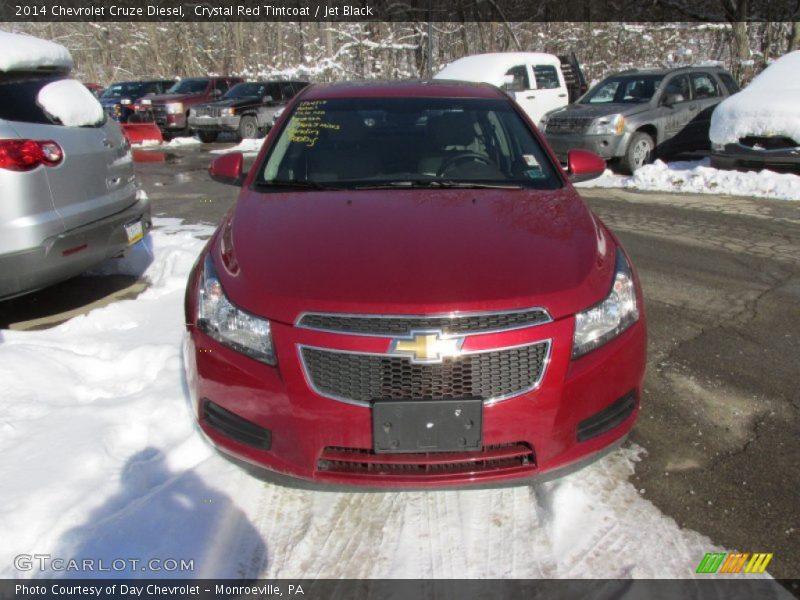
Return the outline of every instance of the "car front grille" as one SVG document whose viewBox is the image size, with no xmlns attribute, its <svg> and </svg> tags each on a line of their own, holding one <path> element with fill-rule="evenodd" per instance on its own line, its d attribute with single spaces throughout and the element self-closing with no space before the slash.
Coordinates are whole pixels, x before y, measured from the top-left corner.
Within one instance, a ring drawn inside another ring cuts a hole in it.
<svg viewBox="0 0 800 600">
<path fill-rule="evenodd" d="M 467 335 L 508 330 L 538 325 L 549 322 L 551 318 L 545 309 L 533 308 L 520 311 L 457 315 L 433 316 L 393 316 L 351 315 L 307 313 L 298 320 L 297 325 L 304 328 L 357 335 L 396 336 L 409 334 L 413 331 L 437 330 L 446 335 Z"/>
<path fill-rule="evenodd" d="M 562 117 L 560 118 L 553 118 L 548 121 L 546 129 L 546 133 L 585 133 L 588 129 L 593 119 L 582 117 Z"/>
<path fill-rule="evenodd" d="M 788 137 L 782 136 L 747 136 L 739 139 L 739 143 L 744 146 L 755 149 L 768 150 L 778 150 L 795 148 L 800 146 L 800 143 Z"/>
<path fill-rule="evenodd" d="M 533 344 L 511 348 L 474 353 L 466 353 L 456 357 L 445 357 L 441 363 L 425 364 L 412 363 L 408 357 L 338 351 L 307 347 L 299 348 L 308 381 L 317 393 L 338 400 L 366 405 L 375 400 L 432 399 L 461 399 L 478 398 L 487 402 L 508 398 L 534 389 L 542 379 L 548 358 L 550 341 L 541 341 Z"/>
</svg>

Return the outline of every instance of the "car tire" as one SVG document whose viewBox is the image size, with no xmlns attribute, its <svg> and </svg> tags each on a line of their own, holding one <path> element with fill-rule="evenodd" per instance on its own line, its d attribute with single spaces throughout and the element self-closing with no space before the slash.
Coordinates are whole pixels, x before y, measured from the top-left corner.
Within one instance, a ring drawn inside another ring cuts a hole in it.
<svg viewBox="0 0 800 600">
<path fill-rule="evenodd" d="M 257 120 L 254 116 L 249 115 L 241 116 L 238 133 L 239 139 L 251 139 L 260 137 L 260 133 Z"/>
<path fill-rule="evenodd" d="M 655 153 L 655 144 L 652 137 L 648 134 L 643 132 L 636 132 L 632 137 L 627 147 L 624 155 L 619 162 L 622 171 L 628 174 L 633 174 L 636 170 L 653 161 Z"/>
<path fill-rule="evenodd" d="M 218 137 L 219 133 L 218 131 L 206 131 L 200 130 L 198 132 L 198 136 L 203 143 L 212 143 L 216 141 Z"/>
</svg>

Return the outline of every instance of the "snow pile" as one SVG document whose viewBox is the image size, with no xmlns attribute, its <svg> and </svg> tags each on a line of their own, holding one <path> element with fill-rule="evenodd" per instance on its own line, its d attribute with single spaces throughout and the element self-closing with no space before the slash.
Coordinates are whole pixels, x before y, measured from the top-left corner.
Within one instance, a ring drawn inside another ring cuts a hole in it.
<svg viewBox="0 0 800 600">
<path fill-rule="evenodd" d="M 741 138 L 749 135 L 760 136 L 785 136 L 800 144 L 800 66 L 800 50 L 785 55 L 773 63 L 750 83 L 745 89 L 721 102 L 712 114 L 709 136 L 712 143 L 721 144 L 735 143 Z"/>
<path fill-rule="evenodd" d="M 152 149 L 175 148 L 179 148 L 199 145 L 202 144 L 201 140 L 196 137 L 176 137 L 167 142 L 163 142 L 153 139 L 147 139 L 138 143 L 132 144 L 132 147 L 139 149 Z"/>
<path fill-rule="evenodd" d="M 631 176 L 618 175 L 607 169 L 600 178 L 576 184 L 576 187 L 601 187 L 622 188 L 649 191 L 745 196 L 785 200 L 800 200 L 800 176 L 789 174 L 781 174 L 766 170 L 758 172 L 744 172 L 721 170 L 709 167 L 708 158 L 701 161 L 680 161 L 667 164 L 660 160 L 639 169 Z"/>
<path fill-rule="evenodd" d="M 65 79 L 49 83 L 41 88 L 37 96 L 37 102 L 49 116 L 59 120 L 63 125 L 77 127 L 94 125 L 101 122 L 104 118 L 104 111 L 97 99 L 84 85 L 74 79 Z"/>
<path fill-rule="evenodd" d="M 232 152 L 241 152 L 246 155 L 250 155 L 255 156 L 260 150 L 264 141 L 263 139 L 243 139 L 238 145 L 224 149 L 211 150 L 210 153 L 215 154 L 224 154 Z"/>
<path fill-rule="evenodd" d="M 73 65 L 72 57 L 67 49 L 62 45 L 24 34 L 16 34 L 0 30 L 0 71 L 29 70 L 45 67 L 55 67 L 65 70 L 71 69 Z"/>
<path fill-rule="evenodd" d="M 187 275 L 212 228 L 156 218 L 155 228 L 125 260 L 108 262 L 99 272 L 144 273 L 150 287 L 134 300 L 120 301 L 45 331 L 0 331 L 0 378 L 5 385 L 0 401 L 0 480 L 4 485 L 0 508 L 0 578 L 41 576 L 39 570 L 15 570 L 14 557 L 23 553 L 49 554 L 54 558 L 103 560 L 107 569 L 114 559 L 126 559 L 109 573 L 87 573 L 83 576 L 233 578 L 262 576 L 268 578 L 383 577 L 414 578 L 691 577 L 705 553 L 717 550 L 708 538 L 681 528 L 647 501 L 628 480 L 644 451 L 637 447 L 616 451 L 593 465 L 560 480 L 507 489 L 368 493 L 315 492 L 266 484 L 218 456 L 196 431 L 182 367 L 183 299 Z M 149 559 L 194 561 L 191 571 L 143 571 Z M 44 574 L 77 577 L 82 573 L 48 571 Z"/>
</svg>

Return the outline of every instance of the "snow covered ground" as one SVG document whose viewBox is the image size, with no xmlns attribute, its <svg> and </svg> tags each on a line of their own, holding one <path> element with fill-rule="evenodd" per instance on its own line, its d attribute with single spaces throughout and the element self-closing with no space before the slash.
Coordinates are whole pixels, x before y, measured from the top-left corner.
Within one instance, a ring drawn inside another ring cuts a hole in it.
<svg viewBox="0 0 800 600">
<path fill-rule="evenodd" d="M 233 147 L 214 150 L 211 151 L 212 154 L 223 154 L 231 152 L 241 152 L 246 155 L 254 156 L 259 152 L 264 141 L 263 139 L 243 139 L 240 143 Z"/>
<path fill-rule="evenodd" d="M 138 559 L 194 560 L 194 572 L 144 573 L 128 564 L 115 576 L 274 577 L 472 577 L 691 577 L 705 553 L 717 550 L 708 538 L 681 528 L 644 498 L 627 479 L 645 452 L 637 447 L 619 450 L 580 472 L 556 481 L 500 490 L 346 493 L 297 490 L 266 484 L 218 456 L 195 430 L 182 370 L 183 298 L 186 275 L 212 229 L 201 225 L 182 225 L 177 219 L 155 219 L 156 228 L 125 260 L 108 263 L 99 272 L 145 273 L 150 285 L 137 299 L 120 301 L 50 329 L 30 332 L 0 331 L 0 378 L 6 385 L 0 400 L 0 479 L 3 483 L 0 524 L 0 577 L 36 576 L 40 573 L 14 571 L 13 558 L 22 553 L 51 554 L 53 558 Z"/>
<path fill-rule="evenodd" d="M 729 195 L 800 201 L 800 175 L 777 173 L 769 170 L 741 172 L 716 169 L 709 166 L 709 158 L 698 161 L 681 161 L 666 163 L 660 160 L 639 169 L 631 176 L 617 175 L 608 169 L 600 178 L 577 184 L 576 187 L 608 187 L 634 189 L 648 191 Z"/>
</svg>

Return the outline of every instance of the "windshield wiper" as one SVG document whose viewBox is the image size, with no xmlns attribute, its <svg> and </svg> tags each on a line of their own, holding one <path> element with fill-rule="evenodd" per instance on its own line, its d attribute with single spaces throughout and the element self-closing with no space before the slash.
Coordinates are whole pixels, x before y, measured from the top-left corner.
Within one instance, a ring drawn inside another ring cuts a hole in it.
<svg viewBox="0 0 800 600">
<path fill-rule="evenodd" d="M 366 190 L 373 189 L 406 188 L 463 189 L 521 189 L 522 186 L 518 184 L 508 184 L 476 182 L 433 179 L 416 179 L 412 180 L 402 180 L 371 184 L 357 185 L 353 185 L 354 189 Z"/>
<path fill-rule="evenodd" d="M 333 186 L 327 186 L 315 181 L 307 180 L 289 179 L 291 180 L 274 180 L 260 181 L 256 182 L 256 187 L 262 188 L 266 187 L 271 188 L 277 187 L 322 190 L 328 190 L 341 189 Z"/>
</svg>

